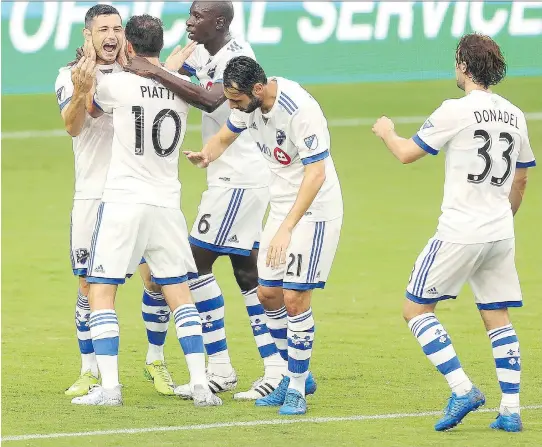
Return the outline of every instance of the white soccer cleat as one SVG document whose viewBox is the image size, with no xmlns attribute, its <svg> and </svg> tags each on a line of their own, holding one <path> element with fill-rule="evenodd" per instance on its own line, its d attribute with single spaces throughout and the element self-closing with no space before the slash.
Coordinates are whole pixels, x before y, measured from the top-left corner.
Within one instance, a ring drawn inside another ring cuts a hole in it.
<svg viewBox="0 0 542 447">
<path fill-rule="evenodd" d="M 207 371 L 206 375 L 210 391 L 216 394 L 219 393 L 233 390 L 236 388 L 238 381 L 236 373 L 233 368 L 230 375 L 226 377 L 220 376 L 211 372 Z M 187 384 L 178 386 L 173 390 L 175 394 L 183 399 L 192 399 L 192 393 L 191 389 L 190 384 Z"/>
<path fill-rule="evenodd" d="M 99 385 L 95 385 L 90 388 L 88 395 L 73 398 L 71 402 L 72 404 L 81 405 L 106 406 L 120 406 L 123 404 L 121 392 L 121 384 L 111 389 L 106 389 Z"/>
<path fill-rule="evenodd" d="M 198 407 L 217 406 L 222 406 L 222 400 L 212 392 L 209 388 L 202 385 L 195 385 L 192 391 L 191 395 L 194 402 L 194 406 Z"/>
<path fill-rule="evenodd" d="M 279 377 L 262 377 L 257 380 L 252 384 L 251 388 L 247 391 L 241 392 L 234 394 L 233 398 L 236 400 L 245 400 L 249 401 L 256 400 L 260 398 L 265 397 L 273 392 L 278 386 L 282 379 L 282 375 Z"/>
</svg>

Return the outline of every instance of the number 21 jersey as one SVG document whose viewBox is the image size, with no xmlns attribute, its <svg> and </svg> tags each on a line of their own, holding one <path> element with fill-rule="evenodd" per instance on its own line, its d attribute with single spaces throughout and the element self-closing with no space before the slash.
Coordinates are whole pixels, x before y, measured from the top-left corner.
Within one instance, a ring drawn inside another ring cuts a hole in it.
<svg viewBox="0 0 542 447">
<path fill-rule="evenodd" d="M 509 200 L 509 196 L 516 168 L 535 167 L 535 159 L 530 145 L 525 116 L 519 108 L 500 96 L 492 93 L 476 90 L 462 98 L 446 100 L 426 121 L 413 139 L 423 150 L 436 155 L 441 148 L 446 155 L 444 195 L 436 238 L 448 242 L 468 244 L 491 242 L 514 237 L 513 217 Z"/>
</svg>

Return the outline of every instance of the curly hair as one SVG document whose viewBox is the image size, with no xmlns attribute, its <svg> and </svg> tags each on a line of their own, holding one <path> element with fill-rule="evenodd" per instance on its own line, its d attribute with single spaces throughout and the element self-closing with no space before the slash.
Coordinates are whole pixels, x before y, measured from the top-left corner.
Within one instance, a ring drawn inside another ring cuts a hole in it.
<svg viewBox="0 0 542 447">
<path fill-rule="evenodd" d="M 465 63 L 467 72 L 475 83 L 486 88 L 492 85 L 498 84 L 506 75 L 507 68 L 505 59 L 498 44 L 488 36 L 476 33 L 472 33 L 463 36 L 458 43 L 456 50 L 456 64 Z"/>
</svg>

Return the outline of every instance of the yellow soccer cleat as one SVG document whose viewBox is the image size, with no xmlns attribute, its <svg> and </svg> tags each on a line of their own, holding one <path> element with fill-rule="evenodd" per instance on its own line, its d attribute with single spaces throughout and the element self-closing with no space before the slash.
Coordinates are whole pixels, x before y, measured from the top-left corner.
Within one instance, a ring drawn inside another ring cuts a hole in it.
<svg viewBox="0 0 542 447">
<path fill-rule="evenodd" d="M 154 383 L 154 386 L 157 392 L 163 395 L 173 396 L 175 395 L 174 390 L 175 386 L 171 376 L 164 361 L 158 360 L 145 365 L 144 374 L 146 378 Z"/>
<path fill-rule="evenodd" d="M 98 384 L 99 379 L 93 375 L 91 371 L 89 370 L 79 376 L 79 377 L 72 386 L 71 386 L 65 391 L 65 395 L 74 397 L 78 397 L 86 395 L 89 391 L 92 386 Z"/>
</svg>

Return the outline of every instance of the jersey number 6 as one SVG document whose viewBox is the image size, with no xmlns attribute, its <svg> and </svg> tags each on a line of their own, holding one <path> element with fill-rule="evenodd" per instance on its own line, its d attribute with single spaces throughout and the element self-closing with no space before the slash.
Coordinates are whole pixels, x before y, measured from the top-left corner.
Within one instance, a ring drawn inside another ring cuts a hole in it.
<svg viewBox="0 0 542 447">
<path fill-rule="evenodd" d="M 492 140 L 490 135 L 487 131 L 479 129 L 474 132 L 474 138 L 480 138 L 484 140 L 484 143 L 482 147 L 478 149 L 478 156 L 484 159 L 485 165 L 483 171 L 479 174 L 467 174 L 468 181 L 472 183 L 481 183 L 485 181 L 491 170 L 493 161 L 489 152 L 492 145 Z M 499 135 L 499 140 L 507 143 L 507 149 L 503 152 L 502 157 L 506 163 L 506 167 L 504 175 L 500 177 L 491 176 L 490 183 L 495 186 L 502 186 L 506 181 L 510 175 L 512 170 L 511 161 L 511 156 L 514 146 L 514 139 L 508 132 L 501 132 Z"/>
<path fill-rule="evenodd" d="M 161 157 L 166 157 L 172 153 L 176 148 L 179 141 L 181 130 L 181 119 L 176 111 L 169 109 L 162 109 L 156 116 L 153 121 L 152 128 L 152 144 L 157 155 Z M 144 142 L 145 144 L 144 131 L 145 117 L 143 107 L 139 106 L 133 106 L 132 111 L 135 121 L 135 155 L 144 155 Z M 173 119 L 175 127 L 175 131 L 172 142 L 169 147 L 163 148 L 159 137 L 162 124 L 164 120 L 169 117 Z"/>
</svg>

